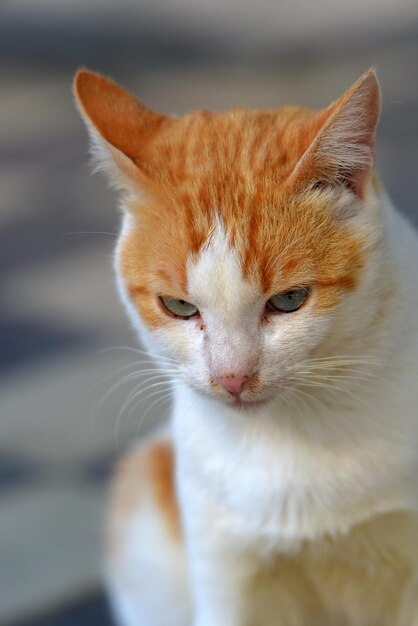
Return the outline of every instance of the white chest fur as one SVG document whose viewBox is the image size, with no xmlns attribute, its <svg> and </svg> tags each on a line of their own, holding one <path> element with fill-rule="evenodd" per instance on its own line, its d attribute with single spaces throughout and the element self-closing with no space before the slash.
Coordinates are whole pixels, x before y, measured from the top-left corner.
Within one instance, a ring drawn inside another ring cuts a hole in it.
<svg viewBox="0 0 418 626">
<path fill-rule="evenodd" d="M 329 534 L 347 532 L 352 525 L 366 520 L 379 513 L 418 507 L 416 437 L 405 431 L 407 421 L 398 417 L 398 436 L 389 436 L 382 414 L 384 409 L 390 421 L 390 411 L 394 417 L 395 405 L 388 406 L 388 397 L 375 404 L 375 409 L 380 416 L 381 430 L 372 432 L 373 419 L 357 419 L 357 427 L 353 427 L 353 414 L 338 415 L 338 424 L 345 422 L 349 427 L 337 437 L 337 428 L 329 428 L 326 437 L 322 425 L 318 427 L 315 439 L 304 434 L 274 405 L 256 415 L 237 414 L 183 390 L 176 399 L 175 434 L 179 456 L 180 478 L 186 485 L 185 493 L 193 499 L 198 491 L 205 490 L 208 498 L 221 513 L 223 523 L 232 533 L 249 542 L 261 543 L 267 550 L 275 545 L 291 550 L 304 539 L 313 539 Z M 314 413 L 304 419 L 315 420 Z"/>
</svg>

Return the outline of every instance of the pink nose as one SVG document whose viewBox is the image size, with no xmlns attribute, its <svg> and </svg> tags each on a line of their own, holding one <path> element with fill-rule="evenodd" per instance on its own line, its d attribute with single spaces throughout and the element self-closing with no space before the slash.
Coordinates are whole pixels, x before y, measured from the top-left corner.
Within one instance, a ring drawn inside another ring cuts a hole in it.
<svg viewBox="0 0 418 626">
<path fill-rule="evenodd" d="M 242 391 L 245 385 L 251 377 L 249 376 L 239 376 L 231 375 L 229 376 L 225 376 L 215 377 L 214 379 L 217 384 L 225 388 L 230 394 L 238 396 Z"/>
</svg>

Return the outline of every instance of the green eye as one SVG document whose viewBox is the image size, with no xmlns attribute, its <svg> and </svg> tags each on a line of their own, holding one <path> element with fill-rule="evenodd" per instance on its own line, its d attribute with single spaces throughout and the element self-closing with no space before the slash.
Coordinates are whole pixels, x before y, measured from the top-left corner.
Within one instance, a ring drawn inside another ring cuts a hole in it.
<svg viewBox="0 0 418 626">
<path fill-rule="evenodd" d="M 277 311 L 285 313 L 290 313 L 296 311 L 303 305 L 309 294 L 309 290 L 306 288 L 301 288 L 299 289 L 293 289 L 281 294 L 274 295 L 267 303 L 267 308 L 271 311 Z"/>
<path fill-rule="evenodd" d="M 199 314 L 199 312 L 196 306 L 183 300 L 179 300 L 167 297 L 161 296 L 160 300 L 165 308 L 172 314 L 177 317 L 185 319 L 195 316 Z"/>
</svg>

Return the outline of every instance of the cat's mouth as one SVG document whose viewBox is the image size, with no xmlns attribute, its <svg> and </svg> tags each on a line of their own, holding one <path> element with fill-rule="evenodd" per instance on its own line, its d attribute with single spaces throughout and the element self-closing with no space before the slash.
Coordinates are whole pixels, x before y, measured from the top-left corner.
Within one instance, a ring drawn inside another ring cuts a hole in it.
<svg viewBox="0 0 418 626">
<path fill-rule="evenodd" d="M 237 395 L 229 393 L 224 390 L 214 389 L 213 386 L 209 389 L 202 387 L 188 378 L 188 383 L 193 389 L 204 396 L 208 396 L 213 399 L 215 397 L 220 402 L 230 407 L 239 409 L 244 411 L 248 411 L 263 407 L 270 403 L 274 399 L 276 394 L 263 392 L 256 394 L 251 394 L 246 393 Z"/>
<path fill-rule="evenodd" d="M 237 408 L 244 410 L 249 410 L 265 406 L 272 401 L 273 397 L 269 397 L 260 399 L 244 399 L 236 396 L 233 400 L 232 405 Z"/>
</svg>

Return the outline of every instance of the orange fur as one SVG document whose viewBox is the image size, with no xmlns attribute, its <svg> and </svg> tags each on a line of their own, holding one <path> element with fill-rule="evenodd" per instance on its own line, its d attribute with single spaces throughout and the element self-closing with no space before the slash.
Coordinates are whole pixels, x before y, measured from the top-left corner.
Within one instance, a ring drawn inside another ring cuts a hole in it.
<svg viewBox="0 0 418 626">
<path fill-rule="evenodd" d="M 181 526 L 179 510 L 175 491 L 174 474 L 174 451 L 171 443 L 167 442 L 160 442 L 155 444 L 150 453 L 150 465 L 151 479 L 156 500 L 157 505 L 170 531 L 175 539 L 181 538 Z"/>
<path fill-rule="evenodd" d="M 182 534 L 180 518 L 174 483 L 174 453 L 170 442 L 161 439 L 135 449 L 124 457 L 118 465 L 112 485 L 110 514 L 108 533 L 108 546 L 110 554 L 117 554 L 125 523 L 129 521 L 135 510 L 141 505 L 146 493 L 152 498 L 153 506 L 156 506 L 173 540 L 179 540 Z"/>
<path fill-rule="evenodd" d="M 378 89 L 368 73 L 335 103 L 323 111 L 317 112 L 298 107 L 289 107 L 263 112 L 240 109 L 217 115 L 203 111 L 176 118 L 155 114 L 110 80 L 82 70 L 76 78 L 76 93 L 83 113 L 107 142 L 134 164 L 134 185 L 140 185 L 143 195 L 127 204 L 135 219 L 135 225 L 122 244 L 120 260 L 129 295 L 148 325 L 154 328 L 171 322 L 159 308 L 157 295 L 166 294 L 187 300 L 186 259 L 197 253 L 210 234 L 215 213 L 221 217 L 242 260 L 244 275 L 257 283 L 267 297 L 297 285 L 316 286 L 318 313 L 336 305 L 344 291 L 355 289 L 363 263 L 362 243 L 333 215 L 332 203 L 310 188 L 310 182 L 327 178 L 335 166 L 321 150 L 347 107 L 358 92 L 367 88 L 370 92 L 365 128 L 374 129 L 378 107 Z M 371 130 L 361 135 L 363 143 L 373 151 L 373 134 Z"/>
</svg>

